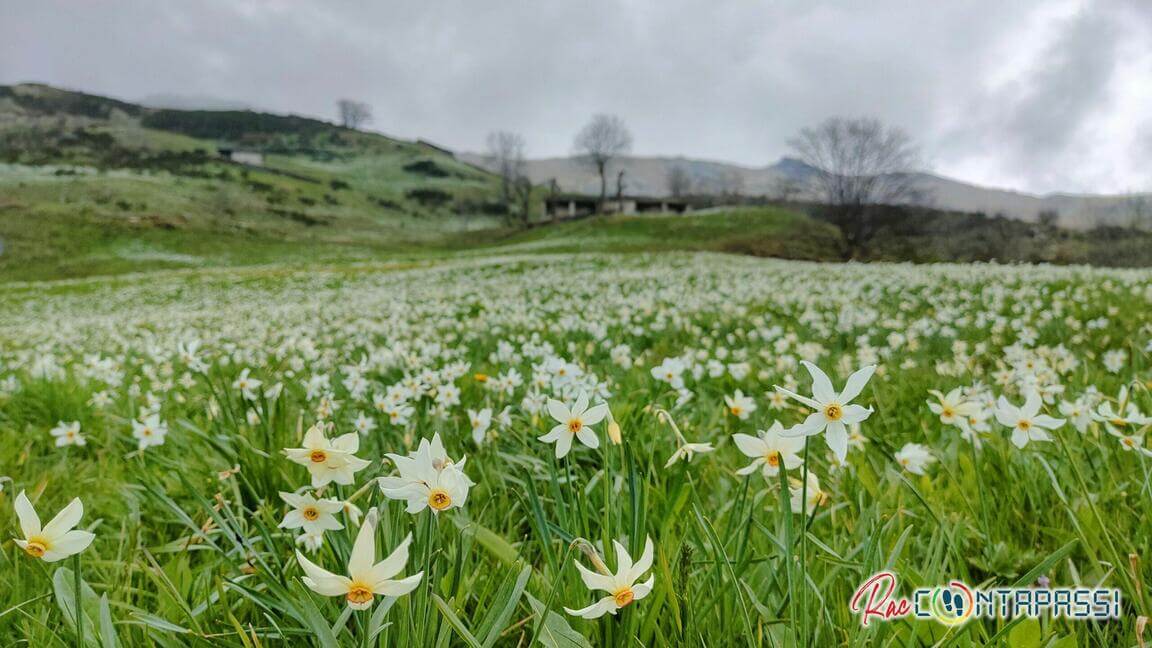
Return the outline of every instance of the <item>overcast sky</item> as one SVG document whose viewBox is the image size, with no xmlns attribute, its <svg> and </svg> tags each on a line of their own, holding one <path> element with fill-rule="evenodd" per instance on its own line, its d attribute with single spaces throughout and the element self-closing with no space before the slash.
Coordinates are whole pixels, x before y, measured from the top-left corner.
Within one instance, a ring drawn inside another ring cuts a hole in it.
<svg viewBox="0 0 1152 648">
<path fill-rule="evenodd" d="M 575 132 L 595 112 L 619 113 L 632 129 L 637 155 L 676 154 L 762 166 L 787 153 L 787 140 L 800 128 L 835 114 L 876 116 L 911 133 L 935 172 L 979 183 L 1028 191 L 1109 192 L 1152 188 L 1152 3 L 1144 0 L 781 1 L 650 0 L 423 0 L 415 2 L 312 0 L 0 0 L 0 83 L 39 81 L 129 99 L 168 94 L 235 100 L 270 110 L 333 118 L 337 97 L 359 98 L 373 105 L 376 130 L 408 138 L 423 137 L 459 150 L 481 150 L 486 132 L 503 128 L 524 134 L 531 157 L 567 155 Z"/>
</svg>

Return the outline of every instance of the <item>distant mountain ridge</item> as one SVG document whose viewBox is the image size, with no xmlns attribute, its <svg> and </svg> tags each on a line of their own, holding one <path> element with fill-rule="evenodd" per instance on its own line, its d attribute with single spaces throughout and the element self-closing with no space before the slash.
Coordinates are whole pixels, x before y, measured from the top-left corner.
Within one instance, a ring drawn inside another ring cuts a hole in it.
<svg viewBox="0 0 1152 648">
<path fill-rule="evenodd" d="M 1058 193 L 1043 195 L 980 186 L 929 173 L 921 173 L 916 176 L 918 186 L 936 208 L 964 212 L 982 212 L 990 216 L 999 214 L 1014 219 L 1031 222 L 1038 220 L 1042 212 L 1056 211 L 1059 225 L 1084 230 L 1099 225 L 1128 225 L 1136 200 L 1143 199 L 1152 211 L 1152 197 L 1148 194 L 1118 195 L 1079 195 Z M 682 157 L 656 157 L 628 156 L 613 162 L 613 177 L 620 169 L 625 171 L 625 193 L 641 195 L 669 196 L 668 174 L 676 167 L 684 169 L 690 179 L 693 192 L 717 194 L 802 198 L 812 196 L 804 187 L 811 179 L 814 169 L 797 159 L 785 157 L 766 167 L 751 167 L 723 162 Z M 526 172 L 534 183 L 545 184 L 555 180 L 562 190 L 593 194 L 599 192 L 599 179 L 596 173 L 571 156 L 527 160 Z M 460 160 L 481 166 L 490 164 L 483 154 L 463 153 L 458 155 Z M 614 177 L 609 185 L 614 188 Z"/>
</svg>

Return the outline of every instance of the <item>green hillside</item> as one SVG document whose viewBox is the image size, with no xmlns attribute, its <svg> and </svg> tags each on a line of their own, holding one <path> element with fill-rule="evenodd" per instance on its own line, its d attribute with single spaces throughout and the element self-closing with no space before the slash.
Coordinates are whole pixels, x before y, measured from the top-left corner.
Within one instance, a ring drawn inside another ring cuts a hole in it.
<svg viewBox="0 0 1152 648">
<path fill-rule="evenodd" d="M 683 215 L 618 216 L 559 223 L 538 223 L 528 230 L 508 229 L 497 177 L 433 146 L 345 128 L 310 118 L 243 111 L 192 111 L 153 109 L 117 100 L 35 84 L 0 86 L 0 281 L 66 278 L 167 268 L 231 267 L 239 265 L 333 263 L 373 259 L 394 261 L 429 255 L 583 251 L 633 252 L 699 250 L 811 260 L 842 260 L 843 244 L 838 230 L 799 211 L 818 211 L 818 206 L 722 208 Z M 1112 228 L 1075 232 L 1042 224 L 919 208 L 887 207 L 874 214 L 877 235 L 859 260 L 1044 262 L 1136 266 L 1152 264 L 1152 233 Z M 241 165 L 220 155 L 221 148 L 262 154 L 260 165 Z"/>
<path fill-rule="evenodd" d="M 97 96 L 30 84 L 0 88 L 0 276 L 15 279 L 52 278 L 163 267 L 201 266 L 269 261 L 361 258 L 385 251 L 409 250 L 461 231 L 496 226 L 501 213 L 495 177 L 430 146 L 347 129 L 313 119 L 240 111 L 192 111 L 156 110 Z M 252 168 L 221 158 L 216 151 L 222 147 L 263 153 L 264 164 Z"/>
<path fill-rule="evenodd" d="M 838 260 L 839 232 L 831 225 L 813 220 L 799 213 L 775 207 L 746 207 L 697 212 L 684 215 L 653 215 L 615 216 L 560 223 L 509 234 L 489 233 L 482 240 L 490 246 L 484 249 L 514 252 L 635 252 L 681 250 L 692 251 L 711 251 L 808 260 Z M 470 243 L 475 243 L 479 237 L 472 235 Z"/>
</svg>

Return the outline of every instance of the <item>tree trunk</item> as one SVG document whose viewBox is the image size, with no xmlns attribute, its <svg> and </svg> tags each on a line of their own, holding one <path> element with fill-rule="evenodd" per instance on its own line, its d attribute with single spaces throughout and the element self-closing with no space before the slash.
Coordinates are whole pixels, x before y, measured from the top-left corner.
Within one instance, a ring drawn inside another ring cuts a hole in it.
<svg viewBox="0 0 1152 648">
<path fill-rule="evenodd" d="M 597 167 L 600 179 L 600 186 L 601 186 L 597 212 L 598 215 L 603 215 L 606 198 L 606 163 L 598 163 Z"/>
</svg>

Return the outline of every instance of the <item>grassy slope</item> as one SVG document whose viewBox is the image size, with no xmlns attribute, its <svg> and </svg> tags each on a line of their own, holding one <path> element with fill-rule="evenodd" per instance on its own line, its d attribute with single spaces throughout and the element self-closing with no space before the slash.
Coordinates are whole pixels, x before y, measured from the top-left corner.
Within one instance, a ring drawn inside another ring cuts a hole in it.
<svg viewBox="0 0 1152 648">
<path fill-rule="evenodd" d="M 486 210 L 496 194 L 496 178 L 430 148 L 373 134 L 350 131 L 319 122 L 233 112 L 216 125 L 213 114 L 189 113 L 150 123 L 148 113 L 125 114 L 140 107 L 38 86 L 0 87 L 0 162 L 0 257 L 0 279 L 58 278 L 170 267 L 194 267 L 280 261 L 354 259 L 428 245 L 463 229 L 494 226 L 497 220 Z M 214 148 L 232 141 L 203 138 L 203 130 L 214 127 L 239 140 L 241 147 L 267 151 L 265 166 L 297 176 L 244 167 L 215 159 Z M 433 192 L 432 202 L 413 196 L 412 191 Z M 236 134 L 236 119 L 245 128 L 266 130 Z M 154 122 L 170 130 L 147 127 Z"/>
<path fill-rule="evenodd" d="M 587 250 L 619 251 L 704 250 L 811 260 L 839 260 L 840 236 L 833 227 L 785 209 L 760 207 L 672 216 L 613 217 L 541 226 L 525 232 L 499 229 L 497 178 L 428 147 L 307 119 L 236 111 L 156 111 L 110 99 L 39 86 L 0 86 L 0 281 L 66 278 L 168 268 L 353 261 L 383 257 L 394 260 L 470 250 L 540 252 Z M 1125 232 L 1083 233 L 969 215 L 927 211 L 884 215 L 882 230 L 869 252 L 868 260 L 1056 262 L 1138 266 L 1152 263 L 1151 236 Z M 267 169 L 249 168 L 219 160 L 213 151 L 224 144 L 264 151 Z"/>
<path fill-rule="evenodd" d="M 773 207 L 756 207 L 704 212 L 685 215 L 650 215 L 620 216 L 561 223 L 503 236 L 491 234 L 484 240 L 492 249 L 513 252 L 544 252 L 599 251 L 630 252 L 673 250 L 716 251 L 809 260 L 836 260 L 839 236 L 835 228 L 795 212 Z"/>
</svg>

